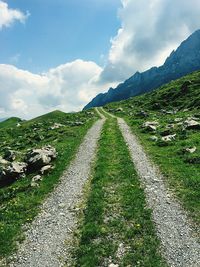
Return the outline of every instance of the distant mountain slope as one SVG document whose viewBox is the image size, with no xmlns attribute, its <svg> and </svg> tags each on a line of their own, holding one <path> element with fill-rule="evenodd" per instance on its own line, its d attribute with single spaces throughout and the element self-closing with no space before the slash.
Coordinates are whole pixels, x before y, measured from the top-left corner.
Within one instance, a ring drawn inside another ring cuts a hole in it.
<svg viewBox="0 0 200 267">
<path fill-rule="evenodd" d="M 19 118 L 15 117 L 11 117 L 11 118 L 6 119 L 2 121 L 0 121 L 0 128 L 11 127 L 13 127 L 17 125 L 18 122 L 19 124 L 22 120 Z"/>
<path fill-rule="evenodd" d="M 105 108 L 110 109 L 119 114 L 121 113 L 124 114 L 125 110 L 133 115 L 133 111 L 140 117 L 145 118 L 145 112 L 153 111 L 162 113 L 161 115 L 165 113 L 164 110 L 172 111 L 177 110 L 181 112 L 185 109 L 184 114 L 190 116 L 190 111 L 194 111 L 195 115 L 200 117 L 200 113 L 195 111 L 200 110 L 200 71 L 196 71 L 183 77 L 166 84 L 160 87 L 152 92 L 150 92 L 118 102 L 110 103 L 105 106 Z"/>
<path fill-rule="evenodd" d="M 162 85 L 192 72 L 200 69 L 200 29 L 191 35 L 188 39 L 181 43 L 181 44 L 177 50 L 172 52 L 170 56 L 166 60 L 163 66 L 159 67 L 154 67 L 142 73 L 137 72 L 131 77 L 123 83 L 118 85 L 117 89 L 110 88 L 107 93 L 97 95 L 90 103 L 86 105 L 84 109 L 86 109 L 97 106 L 102 106 L 106 104 L 111 102 L 123 100 L 133 96 L 139 95 L 157 88 Z"/>
</svg>

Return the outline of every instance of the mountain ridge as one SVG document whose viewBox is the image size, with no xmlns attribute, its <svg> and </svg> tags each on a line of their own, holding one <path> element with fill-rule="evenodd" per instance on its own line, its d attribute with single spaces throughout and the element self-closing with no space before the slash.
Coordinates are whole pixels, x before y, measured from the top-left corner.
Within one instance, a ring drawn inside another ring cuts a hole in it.
<svg viewBox="0 0 200 267">
<path fill-rule="evenodd" d="M 200 30 L 197 30 L 185 40 L 183 41 L 177 49 L 172 51 L 169 57 L 168 56 L 163 65 L 159 67 L 153 67 L 141 73 L 137 72 L 123 83 L 119 84 L 116 89 L 110 88 L 107 93 L 102 93 L 98 95 L 90 102 L 83 108 L 86 109 L 97 106 L 102 106 L 108 103 L 127 99 L 131 97 L 145 93 L 153 90 L 171 81 L 179 78 L 192 72 L 200 69 Z"/>
</svg>

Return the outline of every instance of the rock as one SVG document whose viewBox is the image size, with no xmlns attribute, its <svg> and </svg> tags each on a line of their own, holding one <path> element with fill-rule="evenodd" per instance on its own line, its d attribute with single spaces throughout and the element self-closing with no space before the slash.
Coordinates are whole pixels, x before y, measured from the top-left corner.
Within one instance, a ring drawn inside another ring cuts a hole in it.
<svg viewBox="0 0 200 267">
<path fill-rule="evenodd" d="M 123 110 L 124 109 L 120 107 L 115 110 L 118 112 L 122 112 Z"/>
<path fill-rule="evenodd" d="M 174 121 L 176 122 L 180 122 L 184 119 L 182 118 L 175 118 Z"/>
<path fill-rule="evenodd" d="M 84 125 L 84 123 L 80 121 L 76 121 L 75 123 L 74 121 L 72 125 L 75 126 L 80 126 Z"/>
<path fill-rule="evenodd" d="M 167 131 L 169 129 L 174 129 L 175 128 L 175 124 L 168 124 L 166 127 Z"/>
<path fill-rule="evenodd" d="M 26 156 L 26 161 L 28 165 L 28 168 L 33 170 L 36 171 L 42 168 L 43 166 L 48 165 L 49 165 L 50 162 L 57 157 L 57 154 L 55 148 L 51 146 L 46 146 L 40 149 L 34 149 L 29 151 Z"/>
<path fill-rule="evenodd" d="M 57 123 L 53 123 L 55 124 L 50 127 L 51 130 L 58 129 L 65 126 L 65 125 Z"/>
<path fill-rule="evenodd" d="M 46 174 L 52 170 L 54 168 L 50 165 L 45 165 L 47 166 L 42 167 L 40 171 L 40 173 L 43 174 L 41 175 Z"/>
<path fill-rule="evenodd" d="M 185 148 L 185 151 L 192 154 L 193 153 L 198 149 L 194 146 L 195 147 Z"/>
<path fill-rule="evenodd" d="M 114 264 L 112 263 L 107 266 L 109 267 L 119 267 L 119 265 L 118 264 Z"/>
<path fill-rule="evenodd" d="M 178 121 L 177 126 L 182 126 L 183 124 L 183 122 L 179 122 Z"/>
<path fill-rule="evenodd" d="M 4 159 L 0 156 L 0 165 L 6 165 L 10 162 Z"/>
<path fill-rule="evenodd" d="M 31 181 L 31 187 L 39 187 L 39 184 L 37 182 Z"/>
<path fill-rule="evenodd" d="M 170 142 L 174 140 L 175 140 L 176 134 L 172 134 L 174 135 L 170 135 L 164 136 L 161 138 L 163 140 L 161 141 Z"/>
<path fill-rule="evenodd" d="M 8 165 L 9 166 L 4 166 L 0 171 L 0 176 L 1 180 L 7 179 L 11 180 L 15 180 L 21 177 L 26 173 L 27 169 L 27 164 L 23 162 L 13 162 Z"/>
<path fill-rule="evenodd" d="M 143 126 L 145 127 L 149 125 L 157 126 L 160 124 L 156 121 L 148 121 L 144 123 Z"/>
<path fill-rule="evenodd" d="M 151 121 L 146 121 L 148 122 L 144 122 L 142 126 L 144 128 L 149 131 L 156 131 L 158 124 L 159 126 L 158 122 L 154 121 L 149 122 Z"/>
<path fill-rule="evenodd" d="M 197 121 L 193 119 L 187 119 L 184 123 L 185 128 L 188 129 L 200 129 L 200 123 Z"/>
<path fill-rule="evenodd" d="M 153 141 L 157 142 L 158 141 L 158 137 L 156 136 L 152 136 L 148 139 L 151 141 Z"/>
<path fill-rule="evenodd" d="M 10 161 L 14 161 L 16 158 L 16 152 L 8 148 L 6 148 L 4 152 L 4 159 Z"/>
<path fill-rule="evenodd" d="M 177 113 L 177 111 L 176 110 L 172 110 L 170 111 L 166 111 L 165 114 L 169 115 L 173 115 Z"/>
<path fill-rule="evenodd" d="M 37 175 L 33 177 L 32 180 L 32 181 L 37 182 L 42 180 L 42 176 L 41 175 Z"/>
<path fill-rule="evenodd" d="M 31 187 L 38 187 L 39 186 L 38 182 L 42 180 L 42 179 L 41 175 L 37 175 L 33 177 L 31 181 Z"/>
</svg>

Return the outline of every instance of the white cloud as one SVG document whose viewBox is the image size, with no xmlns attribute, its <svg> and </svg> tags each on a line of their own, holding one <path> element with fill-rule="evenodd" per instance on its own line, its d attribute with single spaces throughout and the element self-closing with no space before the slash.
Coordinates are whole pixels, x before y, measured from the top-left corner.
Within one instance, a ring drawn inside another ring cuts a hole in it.
<svg viewBox="0 0 200 267">
<path fill-rule="evenodd" d="M 164 61 L 171 51 L 177 47 L 187 36 L 200 27 L 200 22 L 199 18 L 200 10 L 200 0 L 144 0 L 121 0 L 122 4 L 122 7 L 119 11 L 119 16 L 121 20 L 121 27 L 118 32 L 118 33 L 111 41 L 111 47 L 109 54 L 108 62 L 102 74 L 101 79 L 102 81 L 124 80 L 137 71 L 143 71 L 153 66 L 158 66 L 164 63 Z"/>
<path fill-rule="evenodd" d="M 56 67 L 58 68 L 51 69 L 46 73 L 40 75 L 31 73 L 27 71 L 21 70 L 11 65 L 0 64 L 0 109 L 1 117 L 14 116 L 12 115 L 19 116 L 23 118 L 30 118 L 57 109 L 70 112 L 79 110 L 83 108 L 85 104 L 98 93 L 103 91 L 113 84 L 108 84 L 100 85 L 97 83 L 99 76 L 103 69 L 93 62 L 88 62 L 81 60 L 77 60 L 60 66 Z"/>
<path fill-rule="evenodd" d="M 29 15 L 30 15 L 28 11 L 26 14 L 19 10 L 15 9 L 13 9 L 9 8 L 7 3 L 0 0 L 0 30 L 4 27 L 9 27 L 15 22 L 13 21 L 18 21 L 22 23 L 24 23 Z"/>
<path fill-rule="evenodd" d="M 122 6 L 119 12 L 119 16 L 121 20 L 121 27 L 116 35 L 111 41 L 111 47 L 106 65 L 103 69 L 94 62 L 79 60 L 64 64 L 48 71 L 43 74 L 34 74 L 27 71 L 21 70 L 11 65 L 0 65 L 0 117 L 17 116 L 25 118 L 33 117 L 55 109 L 59 109 L 65 111 L 74 111 L 79 110 L 93 98 L 96 94 L 106 91 L 111 86 L 115 86 L 117 82 L 122 81 L 132 75 L 137 70 L 141 71 L 153 66 L 162 64 L 169 53 L 175 48 L 191 33 L 200 27 L 200 22 L 199 18 L 200 10 L 200 0 L 195 0 L 122 0 Z M 16 19 L 22 22 L 26 20 L 26 15 L 16 10 L 12 10 L 8 8 L 7 4 L 0 0 L 0 29 L 4 26 L 9 26 Z M 12 62 L 18 59 L 16 56 Z"/>
</svg>

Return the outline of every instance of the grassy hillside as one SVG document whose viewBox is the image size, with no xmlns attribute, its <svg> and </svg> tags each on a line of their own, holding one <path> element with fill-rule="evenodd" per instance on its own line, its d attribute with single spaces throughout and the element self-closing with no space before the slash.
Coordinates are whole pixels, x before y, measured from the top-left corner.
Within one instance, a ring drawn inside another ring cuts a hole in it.
<svg viewBox="0 0 200 267">
<path fill-rule="evenodd" d="M 198 71 L 165 85 L 151 93 L 146 94 L 123 101 L 112 103 L 106 106 L 106 110 L 116 115 L 124 118 L 138 137 L 153 161 L 159 166 L 166 178 L 166 182 L 169 184 L 171 189 L 182 202 L 184 206 L 190 213 L 195 223 L 200 223 L 200 205 L 199 201 L 200 197 L 200 127 L 187 127 L 187 121 L 195 121 L 197 124 L 200 123 L 200 71 Z M 145 127 L 144 123 L 153 122 L 155 127 Z M 170 137 L 171 141 L 162 140 Z"/>
<path fill-rule="evenodd" d="M 10 184 L 1 184 L 0 189 L 0 258 L 10 254 L 16 247 L 17 242 L 23 238 L 21 227 L 26 223 L 30 223 L 37 214 L 39 210 L 40 205 L 43 201 L 45 197 L 54 187 L 59 180 L 59 178 L 74 156 L 87 131 L 97 119 L 97 114 L 93 111 L 67 114 L 59 111 L 55 111 L 32 120 L 21 123 L 21 125 L 12 124 L 12 127 L 5 127 L 0 129 L 1 142 L 0 143 L 0 156 L 4 156 L 5 151 L 9 146 L 9 150 L 13 150 L 16 155 L 15 161 L 23 161 L 28 149 L 36 148 L 40 148 L 46 145 L 50 145 L 54 147 L 59 155 L 53 163 L 54 169 L 49 173 L 44 175 L 42 180 L 37 187 L 31 186 L 31 179 L 38 173 L 32 173 L 21 178 Z M 55 124 L 60 124 L 59 128 L 54 128 Z"/>
<path fill-rule="evenodd" d="M 0 122 L 0 129 L 3 128 L 10 127 L 14 127 L 23 120 L 19 119 L 21 118 L 14 117 L 10 117 L 12 118 L 9 118 L 5 120 Z"/>
</svg>

